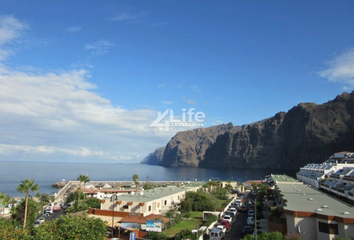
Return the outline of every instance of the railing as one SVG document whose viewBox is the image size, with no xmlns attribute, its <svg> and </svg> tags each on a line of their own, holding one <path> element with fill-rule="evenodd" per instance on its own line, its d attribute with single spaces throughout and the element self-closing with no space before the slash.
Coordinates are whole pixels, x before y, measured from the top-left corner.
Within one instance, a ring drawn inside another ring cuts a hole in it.
<svg viewBox="0 0 354 240">
<path fill-rule="evenodd" d="M 68 189 L 71 187 L 72 183 L 72 181 L 69 181 L 63 188 L 59 190 L 58 194 L 56 196 L 55 200 L 57 200 L 63 197 Z"/>
</svg>

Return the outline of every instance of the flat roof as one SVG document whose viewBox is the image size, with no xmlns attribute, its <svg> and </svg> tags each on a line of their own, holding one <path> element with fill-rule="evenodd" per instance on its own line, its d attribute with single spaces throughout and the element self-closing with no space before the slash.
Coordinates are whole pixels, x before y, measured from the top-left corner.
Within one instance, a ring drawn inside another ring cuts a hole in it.
<svg viewBox="0 0 354 240">
<path fill-rule="evenodd" d="M 275 174 L 271 174 L 271 177 L 275 183 L 290 182 L 299 182 L 298 180 L 284 174 L 284 175 Z"/>
<path fill-rule="evenodd" d="M 276 183 L 277 186 L 283 199 L 287 199 L 284 208 L 286 210 L 301 212 L 309 212 L 316 213 L 321 215 L 336 216 L 344 218 L 354 218 L 354 208 L 350 205 L 326 194 L 312 187 L 307 186 L 309 185 L 294 183 L 296 184 L 282 183 Z"/>
<path fill-rule="evenodd" d="M 134 192 L 134 195 L 130 194 L 128 194 L 118 195 L 118 200 L 120 201 L 135 202 L 147 202 L 152 201 L 172 195 L 182 192 L 191 190 L 193 188 L 201 186 L 205 183 L 203 182 L 191 182 L 188 184 L 183 184 L 185 185 L 180 187 L 174 186 L 160 187 L 143 191 L 139 192 Z M 110 198 L 105 198 L 108 199 Z"/>
</svg>

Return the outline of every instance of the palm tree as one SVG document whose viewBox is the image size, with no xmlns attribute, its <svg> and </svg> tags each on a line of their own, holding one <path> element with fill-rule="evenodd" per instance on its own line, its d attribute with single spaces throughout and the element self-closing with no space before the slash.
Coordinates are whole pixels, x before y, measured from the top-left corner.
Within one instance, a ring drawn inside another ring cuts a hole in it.
<svg viewBox="0 0 354 240">
<path fill-rule="evenodd" d="M 84 184 L 84 190 L 86 187 L 86 183 L 89 182 L 90 182 L 90 178 L 86 175 L 79 175 L 78 179 L 76 179 L 80 181 L 80 188 L 81 186 L 82 181 Z M 79 192 L 78 198 L 80 201 L 80 190 Z M 84 202 L 86 197 L 86 196 L 84 193 Z"/>
<path fill-rule="evenodd" d="M 136 188 L 136 192 L 137 191 L 139 184 L 138 180 L 139 182 L 139 176 L 136 174 L 134 174 L 132 178 L 134 182 Z"/>
<path fill-rule="evenodd" d="M 26 179 L 22 181 L 21 182 L 21 183 L 16 190 L 22 193 L 26 193 L 25 204 L 25 208 L 24 219 L 23 228 L 26 228 L 27 215 L 28 199 L 30 190 L 31 191 L 38 191 L 39 189 L 38 184 L 35 184 L 34 181 L 35 181 L 34 179 L 30 180 L 31 179 Z"/>
<path fill-rule="evenodd" d="M 5 205 L 6 205 L 10 204 L 11 200 L 11 197 L 7 195 L 3 194 L 5 193 L 0 193 L 0 204 Z"/>
</svg>

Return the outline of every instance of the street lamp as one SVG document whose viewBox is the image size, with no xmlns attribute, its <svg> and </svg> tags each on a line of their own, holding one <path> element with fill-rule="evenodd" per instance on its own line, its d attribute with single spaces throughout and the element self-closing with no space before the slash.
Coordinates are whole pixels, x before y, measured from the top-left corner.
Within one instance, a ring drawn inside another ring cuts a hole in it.
<svg viewBox="0 0 354 240">
<path fill-rule="evenodd" d="M 117 194 L 113 194 L 110 198 L 110 201 L 113 202 L 112 209 L 113 207 L 112 214 L 112 236 L 113 238 L 114 228 L 114 211 L 115 207 L 114 203 L 118 200 L 118 196 Z"/>
<path fill-rule="evenodd" d="M 256 201 L 250 199 L 249 201 L 254 203 L 255 207 L 254 208 L 255 210 L 254 215 L 255 213 L 254 217 L 254 221 L 255 233 L 254 231 L 255 235 L 255 240 L 257 240 L 257 225 L 256 221 L 257 215 L 257 210 Z"/>
</svg>

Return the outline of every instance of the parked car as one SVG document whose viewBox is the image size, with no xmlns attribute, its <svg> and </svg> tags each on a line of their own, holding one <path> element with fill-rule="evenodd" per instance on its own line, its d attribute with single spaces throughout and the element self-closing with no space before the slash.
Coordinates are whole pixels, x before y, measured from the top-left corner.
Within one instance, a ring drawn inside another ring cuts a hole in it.
<svg viewBox="0 0 354 240">
<path fill-rule="evenodd" d="M 58 204 L 56 205 L 54 205 L 53 210 L 54 211 L 60 211 L 61 210 L 61 206 Z"/>
<path fill-rule="evenodd" d="M 231 223 L 233 219 L 232 218 L 230 215 L 225 215 L 223 218 L 223 220 L 226 220 L 230 222 Z"/>
<path fill-rule="evenodd" d="M 254 217 L 248 217 L 247 220 L 247 225 L 254 225 L 255 224 L 254 219 Z"/>
<path fill-rule="evenodd" d="M 236 213 L 237 212 L 233 212 L 230 211 L 225 213 L 226 215 L 230 215 L 234 220 Z"/>
<path fill-rule="evenodd" d="M 221 229 L 216 228 L 212 230 L 210 236 L 210 240 L 219 240 L 223 239 L 225 234 Z"/>
<path fill-rule="evenodd" d="M 237 212 L 236 208 L 231 208 L 230 207 L 229 212 L 233 212 L 236 213 Z"/>
<path fill-rule="evenodd" d="M 257 191 L 252 191 L 252 195 L 256 196 L 257 195 Z"/>
<path fill-rule="evenodd" d="M 35 220 L 34 227 L 40 227 L 38 226 L 42 223 L 41 222 L 37 220 L 36 222 Z"/>
<path fill-rule="evenodd" d="M 250 234 L 252 234 L 253 231 L 251 226 L 244 226 L 243 230 L 243 234 L 245 235 Z"/>
<path fill-rule="evenodd" d="M 53 212 L 52 208 L 50 207 L 49 206 L 46 210 L 46 213 L 52 214 Z"/>
<path fill-rule="evenodd" d="M 250 209 L 248 212 L 249 217 L 250 216 L 254 216 L 254 210 Z"/>
<path fill-rule="evenodd" d="M 240 203 L 236 202 L 233 202 L 231 205 L 232 207 L 237 208 L 239 207 Z"/>
<path fill-rule="evenodd" d="M 216 228 L 220 229 L 225 233 L 227 229 L 226 228 L 224 225 L 218 225 Z"/>
<path fill-rule="evenodd" d="M 45 222 L 45 218 L 44 217 L 40 217 L 37 221 L 39 221 L 41 223 Z"/>
<path fill-rule="evenodd" d="M 230 228 L 230 222 L 226 220 L 222 220 L 220 224 L 225 226 L 227 230 Z"/>
</svg>

